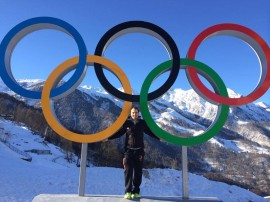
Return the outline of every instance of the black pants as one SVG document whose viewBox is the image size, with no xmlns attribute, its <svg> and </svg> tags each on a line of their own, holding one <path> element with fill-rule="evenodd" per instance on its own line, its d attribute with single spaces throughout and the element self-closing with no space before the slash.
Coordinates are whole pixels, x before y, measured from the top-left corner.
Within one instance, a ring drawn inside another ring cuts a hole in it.
<svg viewBox="0 0 270 202">
<path fill-rule="evenodd" d="M 124 168 L 125 184 L 125 193 L 129 192 L 136 193 L 140 193 L 140 187 L 142 180 L 142 170 L 144 158 L 144 151 L 143 149 L 135 150 L 128 149 L 125 153 L 123 161 Z"/>
</svg>

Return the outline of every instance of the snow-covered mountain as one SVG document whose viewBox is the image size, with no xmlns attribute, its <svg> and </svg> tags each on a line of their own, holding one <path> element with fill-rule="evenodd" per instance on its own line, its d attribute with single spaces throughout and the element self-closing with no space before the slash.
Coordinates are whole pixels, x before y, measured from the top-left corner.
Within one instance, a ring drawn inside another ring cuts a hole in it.
<svg viewBox="0 0 270 202">
<path fill-rule="evenodd" d="M 190 133 L 193 135 L 197 135 L 206 129 L 205 125 L 210 125 L 215 118 L 217 113 L 217 106 L 206 101 L 192 90 L 173 89 L 170 90 L 157 100 L 149 102 L 152 115 L 159 125 L 164 125 L 171 126 L 181 133 Z M 267 103 L 259 102 L 257 103 L 252 103 L 239 107 L 234 107 L 230 108 L 230 112 L 227 123 L 224 128 L 234 131 L 244 138 L 260 144 L 253 148 L 254 152 L 270 154 L 270 107 Z M 105 97 L 115 102 L 118 106 L 122 106 L 122 102 L 114 98 L 104 90 L 100 89 L 82 86 L 80 90 L 96 98 Z M 223 141 L 219 141 L 217 138 L 212 140 L 212 142 L 225 147 L 231 145 L 236 145 L 229 148 L 243 152 L 247 152 L 253 150 L 248 146 L 243 146 L 237 141 L 231 140 L 226 146 Z M 242 96 L 229 89 L 228 90 L 230 97 L 239 97 Z M 254 125 L 259 125 L 265 129 L 265 131 L 258 131 Z M 260 145 L 267 146 L 267 149 L 260 147 Z M 179 124 L 180 119 L 184 127 Z M 253 127 L 253 131 L 249 130 Z"/>
<path fill-rule="evenodd" d="M 232 184 L 236 184 L 261 195 L 269 195 L 270 191 L 270 172 L 269 168 L 270 164 L 270 109 L 269 104 L 263 103 L 251 103 L 244 106 L 231 108 L 228 119 L 222 130 L 213 138 L 207 142 L 197 146 L 189 147 L 189 169 L 194 173 L 201 174 L 210 179 L 226 182 Z M 216 116 L 217 106 L 207 102 L 200 97 L 192 90 L 171 89 L 157 100 L 149 102 L 149 106 L 152 116 L 161 128 L 175 135 L 185 135 L 189 136 L 198 135 L 206 130 Z M 55 103 L 55 111 L 62 124 L 67 127 L 85 132 L 91 132 L 101 130 L 109 126 L 115 119 L 121 110 L 123 102 L 116 99 L 103 90 L 87 86 L 82 86 L 77 89 L 79 90 L 62 99 Z M 146 166 L 151 167 L 165 167 L 180 168 L 180 156 L 179 147 L 168 143 L 157 143 L 146 137 L 147 144 L 146 145 Z M 113 165 L 117 160 L 118 156 L 107 158 L 103 155 L 107 147 L 95 147 L 91 149 L 95 154 L 97 159 L 105 158 L 106 165 Z M 36 107 L 40 107 L 40 101 L 22 98 L 15 94 L 0 83 L 0 87 L 1 91 L 7 93 L 28 104 Z M 26 88 L 33 89 L 41 89 L 45 81 L 37 80 L 19 80 L 18 82 Z M 121 148 L 121 141 L 112 142 L 115 146 L 110 148 L 119 153 L 119 148 Z M 3 101 L 0 107 L 11 109 L 16 107 L 5 104 L 11 102 Z M 228 90 L 230 96 L 240 96 L 232 91 Z M 99 165 L 105 165 L 104 162 L 98 162 Z M 12 113 L 16 113 L 15 109 Z"/>
<path fill-rule="evenodd" d="M 78 194 L 79 169 L 76 165 L 76 156 L 72 155 L 72 161 L 68 163 L 65 158 L 67 153 L 59 147 L 45 141 L 38 135 L 34 135 L 28 128 L 0 118 L 0 154 L 1 164 L 0 181 L 1 185 L 0 192 L 0 202 L 29 202 L 36 196 L 40 194 Z M 205 177 L 189 173 L 189 193 L 191 197 L 216 197 L 225 202 L 266 202 L 267 200 L 251 192 L 241 188 L 223 183 L 207 180 Z M 180 171 L 173 169 L 163 169 L 157 168 L 155 169 L 143 169 L 143 179 L 141 187 L 141 194 L 149 196 L 182 196 L 182 179 Z M 86 172 L 86 183 L 85 190 L 86 194 L 101 195 L 124 195 L 123 168 L 98 167 L 94 166 L 89 162 Z M 31 162 L 21 159 L 26 157 L 22 153 L 27 153 L 31 158 Z"/>
<path fill-rule="evenodd" d="M 185 91 L 180 89 L 174 89 L 169 91 L 160 98 L 154 101 L 150 102 L 151 113 L 155 120 L 161 125 L 170 125 L 180 132 L 190 133 L 195 135 L 201 132 L 201 130 L 205 129 L 205 125 L 210 125 L 216 116 L 217 106 L 205 101 L 192 90 Z M 240 135 L 244 136 L 245 139 L 253 140 L 256 138 L 257 143 L 270 147 L 269 135 L 270 109 L 269 104 L 260 102 L 258 103 L 251 103 L 247 105 L 239 107 L 230 108 L 230 114 L 225 128 L 232 129 Z M 96 100 L 104 98 L 112 100 L 117 106 L 121 107 L 124 103 L 116 99 L 102 89 L 89 86 L 82 86 L 77 89 L 89 95 Z M 31 80 L 26 80 L 22 79 L 17 82 L 24 87 L 33 90 L 40 90 L 45 82 L 39 79 Z M 32 100 L 20 97 L 6 87 L 0 79 L 0 91 L 14 96 L 24 101 L 30 105 L 35 105 L 39 106 L 40 102 L 39 100 Z M 265 128 L 269 133 L 263 134 L 254 127 L 252 126 L 255 124 L 266 124 Z M 229 89 L 228 90 L 230 97 L 240 97 L 240 95 Z M 249 126 L 254 128 L 254 133 L 249 130 L 245 130 L 242 126 Z M 176 123 L 180 118 L 182 123 L 185 122 L 185 128 Z M 245 148 L 241 146 L 240 150 L 245 152 Z M 258 151 L 264 151 L 260 147 Z"/>
</svg>

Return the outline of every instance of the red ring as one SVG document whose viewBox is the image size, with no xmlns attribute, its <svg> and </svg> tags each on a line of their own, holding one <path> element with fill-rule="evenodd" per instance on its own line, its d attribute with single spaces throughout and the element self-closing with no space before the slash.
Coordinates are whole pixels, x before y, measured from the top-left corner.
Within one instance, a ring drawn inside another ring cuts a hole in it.
<svg viewBox="0 0 270 202">
<path fill-rule="evenodd" d="M 256 86 L 255 90 L 248 95 L 240 98 L 234 98 L 224 97 L 214 93 L 207 88 L 201 81 L 199 78 L 195 68 L 189 66 L 187 69 L 190 77 L 190 80 L 198 90 L 213 102 L 216 103 L 226 104 L 232 106 L 238 106 L 247 104 L 254 101 L 259 98 L 267 91 L 270 86 L 270 50 L 268 44 L 256 33 L 250 29 L 240 25 L 234 24 L 219 24 L 208 28 L 199 34 L 192 43 L 187 54 L 187 58 L 195 59 L 195 55 L 198 48 L 201 43 L 209 37 L 218 35 L 223 34 L 230 35 L 234 36 L 243 40 L 251 46 L 257 54 L 260 59 L 260 62 L 262 62 L 259 54 L 251 43 L 256 44 L 254 45 L 259 45 L 266 61 L 265 69 L 263 69 L 262 73 L 259 84 Z M 263 77 L 265 79 L 262 81 Z"/>
</svg>

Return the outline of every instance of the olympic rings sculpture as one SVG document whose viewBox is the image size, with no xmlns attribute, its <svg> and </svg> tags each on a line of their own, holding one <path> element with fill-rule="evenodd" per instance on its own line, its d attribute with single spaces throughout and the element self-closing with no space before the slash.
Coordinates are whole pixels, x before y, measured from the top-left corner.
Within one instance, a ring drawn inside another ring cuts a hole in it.
<svg viewBox="0 0 270 202">
<path fill-rule="evenodd" d="M 199 144 L 208 140 L 214 136 L 221 130 L 227 119 L 230 106 L 239 106 L 247 104 L 261 97 L 270 88 L 270 50 L 268 45 L 258 34 L 246 27 L 235 24 L 219 24 L 208 28 L 199 34 L 192 43 L 187 54 L 187 58 L 180 58 L 177 46 L 174 41 L 166 31 L 154 24 L 142 21 L 130 21 L 119 24 L 112 28 L 103 35 L 97 45 L 94 55 L 88 55 L 86 47 L 81 36 L 75 28 L 66 22 L 57 18 L 47 17 L 37 17 L 21 22 L 9 31 L 0 44 L 0 75 L 5 84 L 16 93 L 22 96 L 33 99 L 41 99 L 42 108 L 45 119 L 53 130 L 61 136 L 69 140 L 82 143 L 88 143 L 100 141 L 109 137 L 115 133 L 122 125 L 127 118 L 133 102 L 139 102 L 141 106 L 141 113 L 150 129 L 159 137 L 164 140 L 173 144 L 189 146 Z M 54 69 L 45 82 L 42 92 L 36 92 L 25 89 L 18 84 L 12 75 L 10 63 L 13 50 L 17 44 L 23 37 L 32 32 L 41 29 L 55 29 L 68 34 L 74 39 L 78 46 L 79 52 L 79 56 L 67 60 Z M 115 97 L 124 101 L 124 105 L 122 111 L 116 121 L 110 126 L 103 131 L 93 134 L 79 134 L 68 130 L 58 121 L 53 108 L 53 100 L 57 99 L 70 93 L 76 89 L 83 79 L 87 70 L 88 66 L 94 66 L 97 77 L 105 90 Z M 214 121 L 202 134 L 192 137 L 178 137 L 165 131 L 158 126 L 153 119 L 148 108 L 148 102 L 157 98 L 164 94 L 173 84 L 176 80 L 180 69 L 185 69 L 190 83 L 193 88 L 201 97 L 214 104 L 218 105 L 217 115 Z M 245 97 L 237 98 L 229 98 L 225 84 L 216 72 L 204 63 L 195 60 L 196 51 L 201 43 L 208 38 L 217 35 L 227 35 L 239 38 L 247 43 L 254 50 L 258 57 L 261 65 L 261 73 L 259 82 L 254 91 Z M 134 32 L 139 32 L 151 35 L 159 40 L 164 46 L 168 52 L 171 59 L 159 65 L 152 70 L 146 78 L 141 89 L 140 95 L 133 95 L 130 84 L 125 74 L 120 67 L 111 61 L 103 57 L 106 49 L 114 39 L 128 33 Z M 161 87 L 153 92 L 148 93 L 150 87 L 153 80 L 166 71 L 170 71 L 169 77 Z M 112 72 L 120 81 L 124 88 L 124 92 L 119 91 L 108 81 L 103 72 L 103 67 Z M 73 69 L 75 71 L 71 78 L 61 86 L 57 88 L 57 85 L 64 76 Z M 199 79 L 198 74 L 206 78 L 212 86 L 215 92 L 210 91 Z"/>
</svg>

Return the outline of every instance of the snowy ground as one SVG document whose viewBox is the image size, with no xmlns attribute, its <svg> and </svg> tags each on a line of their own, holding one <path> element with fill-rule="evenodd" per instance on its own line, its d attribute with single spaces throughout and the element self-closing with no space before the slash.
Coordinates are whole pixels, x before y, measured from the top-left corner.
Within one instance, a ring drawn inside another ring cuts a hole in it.
<svg viewBox="0 0 270 202">
<path fill-rule="evenodd" d="M 60 149 L 55 146 L 50 144 L 46 145 L 42 143 L 42 139 L 37 135 L 32 135 L 28 129 L 0 119 L 0 138 L 9 135 L 7 141 L 20 150 L 38 149 L 51 150 L 52 155 L 40 155 L 29 153 L 33 158 L 32 162 L 28 162 L 21 159 L 22 156 L 9 149 L 4 143 L 0 142 L 0 166 L 1 170 L 0 175 L 0 202 L 17 202 L 21 201 L 26 202 L 31 201 L 36 195 L 43 194 L 77 194 L 78 190 L 79 168 L 76 167 L 75 163 L 71 164 L 66 162 L 63 157 L 64 155 Z M 199 175 L 189 174 L 189 192 L 190 196 L 198 197 L 201 196 L 217 197 L 225 202 L 267 202 L 267 200 L 239 187 L 228 185 L 224 183 L 210 181 Z M 141 190 L 141 195 L 168 196 L 181 196 L 181 172 L 171 169 L 146 169 L 144 175 Z M 97 167 L 91 166 L 87 168 L 86 190 L 86 194 L 90 194 L 119 195 L 124 194 L 123 169 L 104 167 Z"/>
</svg>

